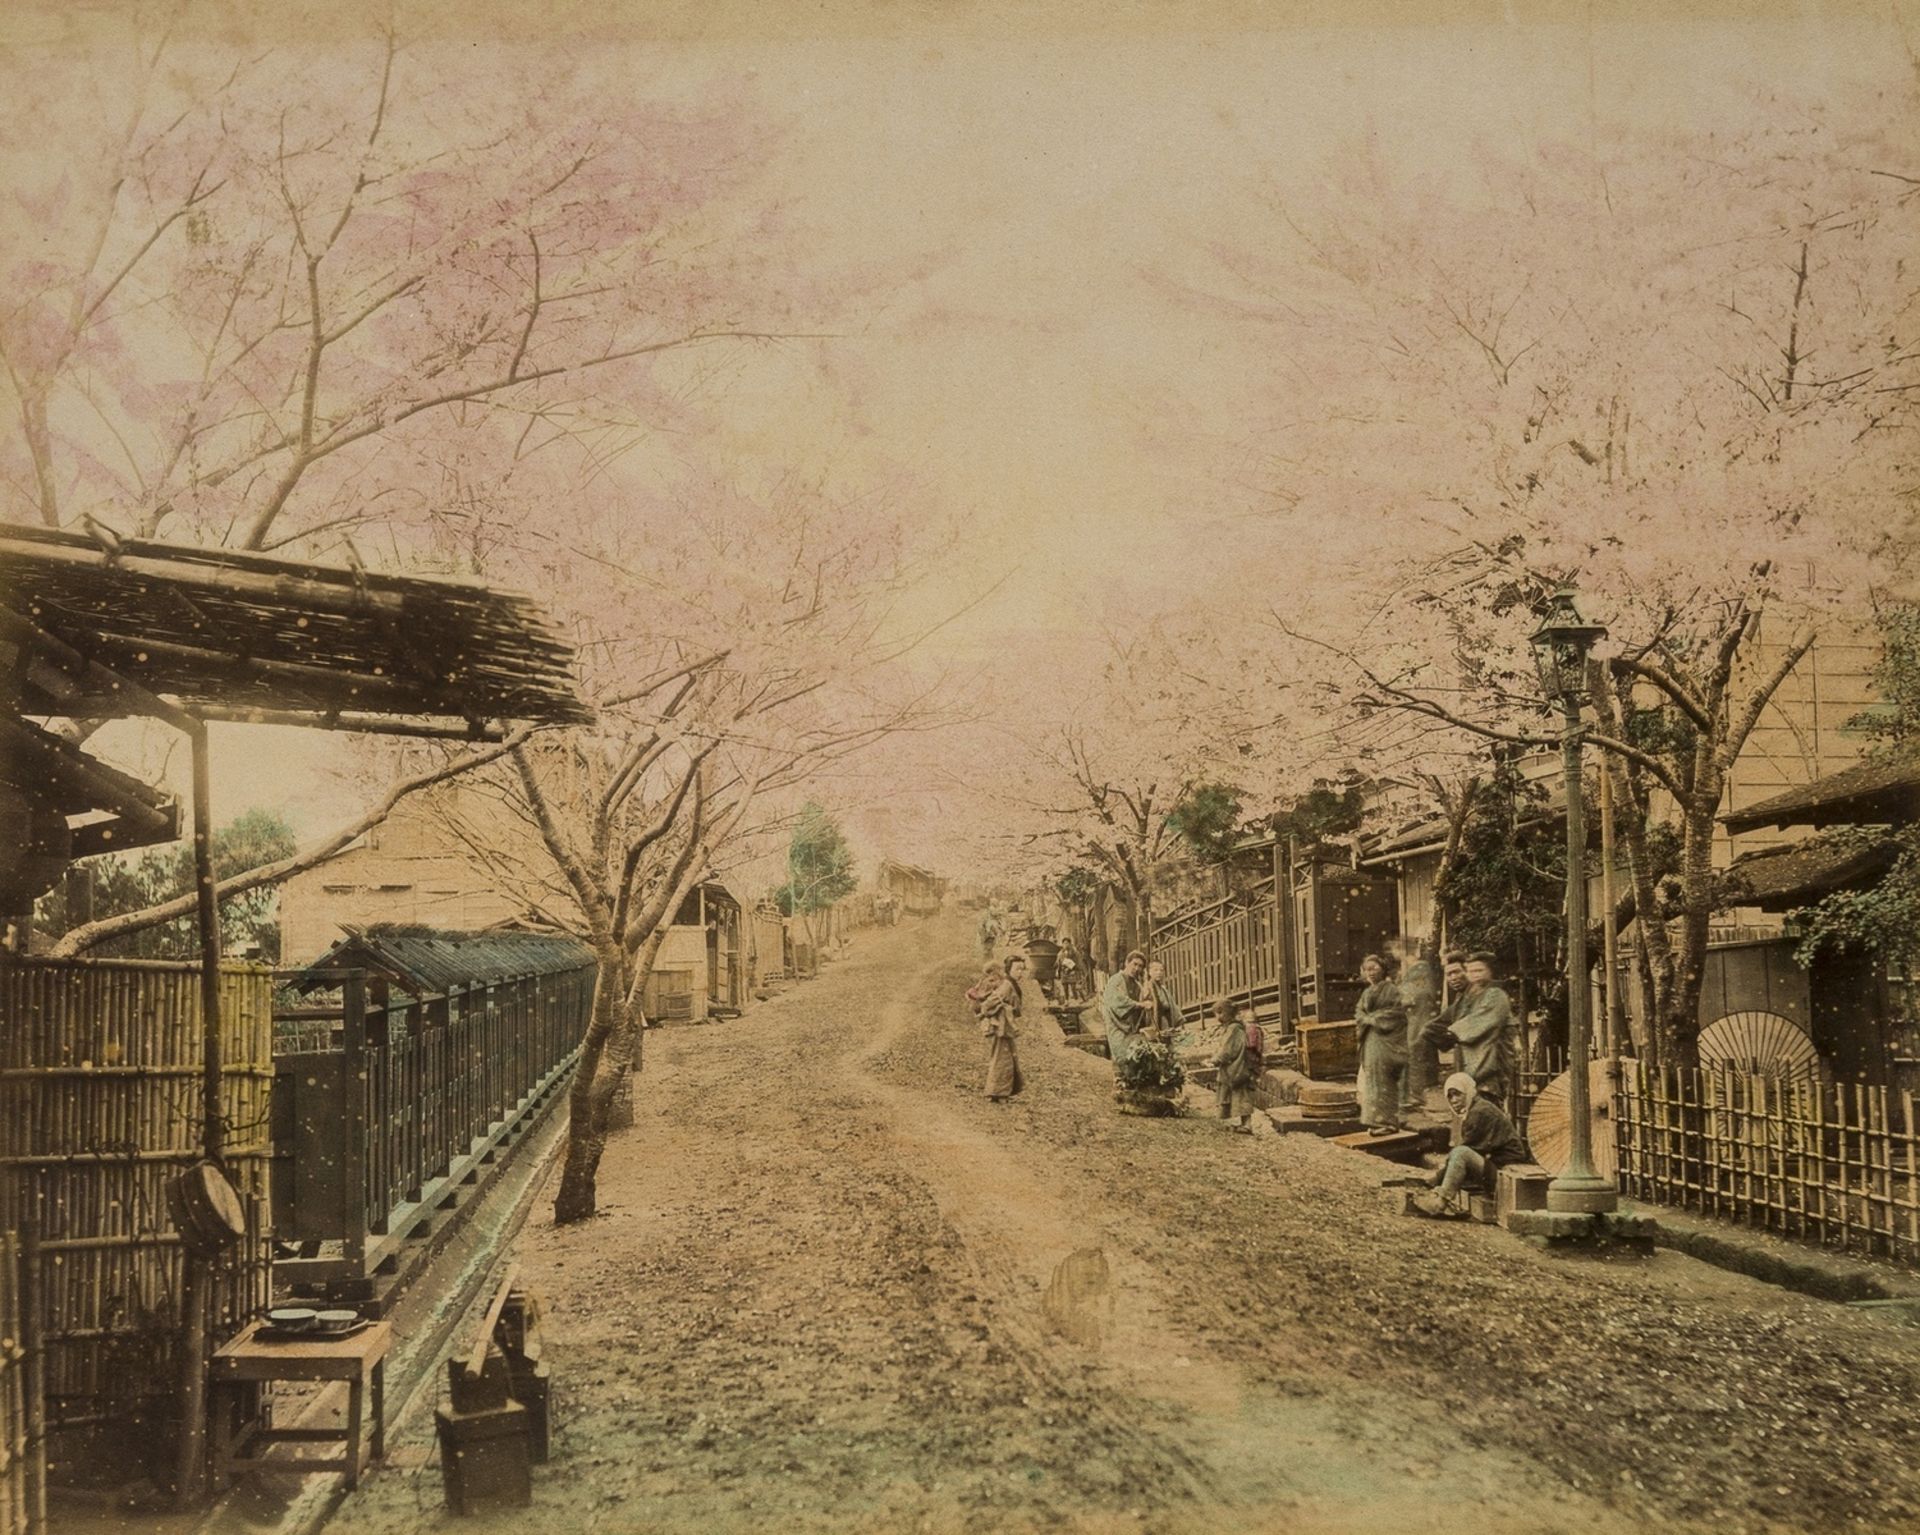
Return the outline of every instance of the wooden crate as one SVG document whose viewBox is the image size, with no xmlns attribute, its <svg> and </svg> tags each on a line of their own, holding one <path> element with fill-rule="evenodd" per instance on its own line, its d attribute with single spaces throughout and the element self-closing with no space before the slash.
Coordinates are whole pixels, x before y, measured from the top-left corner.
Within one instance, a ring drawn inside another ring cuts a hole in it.
<svg viewBox="0 0 1920 1535">
<path fill-rule="evenodd" d="M 1355 1076 L 1357 1069 L 1357 1043 L 1355 1025 L 1351 1020 L 1325 1023 L 1300 1023 L 1296 1031 L 1300 1056 L 1300 1068 L 1303 1074 L 1316 1080 Z"/>
</svg>

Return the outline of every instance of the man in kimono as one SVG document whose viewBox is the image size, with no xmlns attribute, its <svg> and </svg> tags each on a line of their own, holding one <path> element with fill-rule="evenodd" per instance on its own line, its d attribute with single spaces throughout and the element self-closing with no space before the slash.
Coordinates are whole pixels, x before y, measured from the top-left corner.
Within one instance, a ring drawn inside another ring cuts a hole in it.
<svg viewBox="0 0 1920 1535">
<path fill-rule="evenodd" d="M 1117 1066 L 1138 1048 L 1146 1018 L 1143 1002 L 1147 961 L 1143 953 L 1136 950 L 1128 954 L 1123 968 L 1108 978 L 1101 997 L 1101 1015 L 1104 1022 L 1110 1057 Z"/>
<path fill-rule="evenodd" d="M 1427 1037 L 1442 1045 L 1450 1043 L 1458 1046 L 1459 1069 L 1474 1079 L 1480 1095 L 1497 1103 L 1505 1100 L 1514 1062 L 1511 1003 L 1505 991 L 1493 983 L 1494 955 L 1483 951 L 1468 956 L 1464 968 L 1466 990 L 1434 1020 Z"/>
</svg>

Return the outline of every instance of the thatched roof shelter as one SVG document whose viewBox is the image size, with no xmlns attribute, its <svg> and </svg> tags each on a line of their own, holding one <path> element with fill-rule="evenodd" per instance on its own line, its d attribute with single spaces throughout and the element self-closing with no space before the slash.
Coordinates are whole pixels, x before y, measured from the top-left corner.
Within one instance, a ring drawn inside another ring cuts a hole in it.
<svg viewBox="0 0 1920 1535">
<path fill-rule="evenodd" d="M 25 647 L 41 665 L 25 670 L 19 712 L 104 717 L 148 712 L 135 697 L 75 677 L 75 656 L 207 719 L 392 730 L 396 719 L 445 722 L 448 729 L 478 736 L 505 719 L 567 724 L 592 718 L 572 682 L 572 651 L 529 598 L 469 582 L 328 567 L 270 556 L 0 525 L 0 607 L 10 616 L 0 640 Z"/>
</svg>

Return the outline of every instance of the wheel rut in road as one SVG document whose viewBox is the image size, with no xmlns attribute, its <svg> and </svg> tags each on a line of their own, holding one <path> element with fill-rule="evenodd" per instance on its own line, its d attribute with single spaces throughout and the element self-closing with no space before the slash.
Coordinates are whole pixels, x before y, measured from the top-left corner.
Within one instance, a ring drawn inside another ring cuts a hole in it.
<svg viewBox="0 0 1920 1535">
<path fill-rule="evenodd" d="M 1154 1253 L 1183 1234 L 1145 1227 L 1127 1199 L 1125 1175 L 1051 1159 L 1052 1148 L 1022 1134 L 1022 1098 L 1001 1105 L 911 1085 L 882 1070 L 884 1062 L 915 1054 L 920 1037 L 970 1028 L 955 999 L 972 975 L 957 929 L 953 947 L 926 954 L 881 1013 L 873 1033 L 847 1046 L 835 1078 L 878 1106 L 896 1166 L 926 1187 L 996 1305 L 995 1324 L 1035 1376 L 1061 1381 L 1092 1367 L 1098 1415 L 1122 1444 L 1130 1444 L 1184 1483 L 1174 1501 L 1197 1517 L 1172 1528 L 1213 1528 L 1231 1517 L 1282 1518 L 1290 1531 L 1457 1526 L 1464 1509 L 1482 1531 L 1625 1530 L 1637 1526 L 1531 1469 L 1464 1443 L 1403 1398 L 1381 1401 L 1353 1384 L 1330 1394 L 1305 1380 L 1258 1379 L 1189 1327 Z M 1029 981 L 1021 1046 L 1029 1093 L 1071 1097 L 1086 1115 L 1113 1115 L 1107 1063 L 1057 1048 L 1037 990 Z"/>
</svg>

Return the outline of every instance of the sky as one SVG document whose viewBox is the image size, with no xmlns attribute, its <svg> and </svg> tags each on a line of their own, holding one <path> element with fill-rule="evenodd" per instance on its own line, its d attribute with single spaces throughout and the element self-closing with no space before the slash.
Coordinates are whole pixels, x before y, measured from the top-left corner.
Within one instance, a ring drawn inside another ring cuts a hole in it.
<svg viewBox="0 0 1920 1535">
<path fill-rule="evenodd" d="M 1259 480 L 1258 443 L 1215 434 L 1242 411 L 1258 338 L 1175 300 L 1180 285 L 1201 280 L 1214 245 L 1261 239 L 1260 179 L 1303 206 L 1363 144 L 1405 170 L 1443 176 L 1480 142 L 1582 141 L 1613 120 L 1699 125 L 1741 117 L 1769 84 L 1844 94 L 1897 67 L 1905 5 L 1141 4 L 610 4 L 400 6 L 421 45 L 471 53 L 475 90 L 498 90 L 517 49 L 578 41 L 583 62 L 645 93 L 744 79 L 753 108 L 782 125 L 763 179 L 790 206 L 801 263 L 871 273 L 875 298 L 831 339 L 743 366 L 725 379 L 716 453 L 765 465 L 826 454 L 851 475 L 887 479 L 910 504 L 965 523 L 967 555 L 924 593 L 929 610 L 962 606 L 988 585 L 992 594 L 940 633 L 935 656 L 965 667 L 1028 666 L 1116 599 L 1139 612 L 1197 584 L 1233 579 L 1237 544 L 1337 539 L 1341 530 L 1289 524 Z M 351 808 L 359 787 L 330 742 L 294 732 L 216 727 L 216 792 L 223 807 L 270 804 L 312 831 Z M 321 87 L 349 7 L 198 6 L 186 23 L 201 46 L 282 46 Z M 30 2 L 0 26 L 68 48 L 106 47 L 124 26 L 123 5 Z"/>
</svg>

